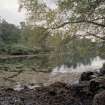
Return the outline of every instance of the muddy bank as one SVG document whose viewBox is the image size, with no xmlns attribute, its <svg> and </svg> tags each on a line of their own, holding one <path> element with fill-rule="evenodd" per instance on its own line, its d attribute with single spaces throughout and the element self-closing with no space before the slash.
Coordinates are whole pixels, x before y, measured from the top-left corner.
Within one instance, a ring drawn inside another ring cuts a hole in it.
<svg viewBox="0 0 105 105">
<path fill-rule="evenodd" d="M 78 73 L 56 73 L 58 74 L 45 73 L 30 71 L 26 70 L 28 71 L 25 71 L 20 74 L 19 75 L 12 78 L 5 79 L 8 77 L 10 77 L 16 74 L 15 72 L 6 72 L 4 71 L 0 73 L 0 86 L 6 86 L 11 87 L 12 85 L 12 87 L 18 84 L 17 83 L 17 82 L 24 85 L 24 84 L 28 84 L 32 83 L 37 84 L 41 83 L 46 85 L 47 83 L 48 85 L 56 82 L 57 81 L 67 83 L 73 83 L 73 82 L 78 80 L 80 76 L 80 74 Z"/>
</svg>

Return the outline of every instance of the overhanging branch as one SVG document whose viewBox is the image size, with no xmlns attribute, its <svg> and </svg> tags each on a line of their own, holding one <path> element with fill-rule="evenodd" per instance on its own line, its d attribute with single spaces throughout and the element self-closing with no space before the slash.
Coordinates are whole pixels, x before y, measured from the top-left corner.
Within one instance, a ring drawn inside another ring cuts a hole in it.
<svg viewBox="0 0 105 105">
<path fill-rule="evenodd" d="M 78 21 L 71 21 L 65 22 L 60 25 L 53 28 L 51 29 L 58 29 L 63 27 L 69 24 L 75 24 L 84 23 L 91 24 L 101 27 L 103 27 L 104 29 L 105 25 L 105 24 L 98 23 L 93 21 L 85 20 L 82 20 Z"/>
<path fill-rule="evenodd" d="M 105 41 L 105 38 L 103 37 L 101 37 L 93 33 L 91 33 L 87 32 L 88 36 L 93 36 L 97 38 Z"/>
</svg>

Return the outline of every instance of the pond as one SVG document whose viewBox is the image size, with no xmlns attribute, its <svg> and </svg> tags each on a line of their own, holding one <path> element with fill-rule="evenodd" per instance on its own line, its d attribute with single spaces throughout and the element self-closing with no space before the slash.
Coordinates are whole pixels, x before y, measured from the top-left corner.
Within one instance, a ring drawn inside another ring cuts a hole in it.
<svg viewBox="0 0 105 105">
<path fill-rule="evenodd" d="M 79 65 L 75 68 L 71 66 L 72 67 L 69 67 L 65 65 L 64 65 L 57 67 L 53 68 L 51 72 L 37 72 L 30 70 L 27 68 L 23 72 L 18 75 L 16 75 L 16 72 L 12 71 L 13 72 L 7 71 L 1 71 L 0 76 L 0 86 L 14 86 L 20 83 L 20 84 L 25 85 L 31 84 L 42 85 L 47 85 L 55 82 L 58 81 L 70 83 L 74 83 L 72 82 L 77 81 L 81 73 L 85 71 L 90 71 L 99 70 L 102 66 L 104 62 L 105 64 L 105 60 L 100 58 L 101 57 L 97 57 L 92 60 L 91 64 L 83 65 L 85 64 L 76 64 Z M 8 78 L 12 76 L 13 76 L 13 78 Z"/>
</svg>

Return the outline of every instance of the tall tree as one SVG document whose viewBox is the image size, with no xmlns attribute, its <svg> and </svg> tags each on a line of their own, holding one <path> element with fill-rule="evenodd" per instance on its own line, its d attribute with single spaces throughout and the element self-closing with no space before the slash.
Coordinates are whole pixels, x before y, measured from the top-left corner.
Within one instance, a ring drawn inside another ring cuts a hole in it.
<svg viewBox="0 0 105 105">
<path fill-rule="evenodd" d="M 0 41 L 4 43 L 5 44 L 10 44 L 17 43 L 19 41 L 20 37 L 20 29 L 14 25 L 12 24 L 10 24 L 4 20 L 2 22 L 1 20 L 0 27 Z"/>
<path fill-rule="evenodd" d="M 83 31 L 86 36 L 90 36 L 90 35 L 101 39 L 104 40 L 105 40 L 104 35 L 105 37 L 105 0 L 56 0 L 56 8 L 52 9 L 48 6 L 46 0 L 20 0 L 21 8 L 22 6 L 26 8 L 28 12 L 28 16 L 33 20 L 33 23 L 36 23 L 36 19 L 37 20 L 43 21 L 48 24 L 44 25 L 47 26 L 53 29 L 58 29 L 64 27 L 69 29 L 74 25 L 76 25 L 78 29 L 77 31 L 76 29 L 76 33 L 78 33 L 78 31 Z"/>
<path fill-rule="evenodd" d="M 66 57 L 65 64 L 69 62 L 67 61 L 70 61 L 69 64 L 72 64 L 72 60 L 73 61 L 75 65 L 75 62 L 80 62 L 80 60 L 82 60 L 86 63 L 89 59 L 88 58 L 96 57 L 98 55 L 94 53 L 97 51 L 96 46 L 92 41 L 87 39 L 89 38 L 93 38 L 94 40 L 94 37 L 103 40 L 105 40 L 105 0 L 53 0 L 56 4 L 56 8 L 50 8 L 50 5 L 47 4 L 47 0 L 20 0 L 20 6 L 22 9 L 22 7 L 26 9 L 27 11 L 28 23 L 34 26 L 37 25 L 41 26 L 41 25 L 52 32 L 54 32 L 50 40 L 51 41 L 55 42 L 57 44 L 51 44 L 53 45 L 57 45 L 55 49 L 55 51 L 52 56 L 55 55 L 54 57 L 57 58 L 57 61 L 58 63 L 58 60 L 62 64 L 64 64 L 64 60 Z M 68 56 L 68 53 L 71 54 L 69 58 Z M 66 53 L 67 51 L 67 54 L 62 54 L 63 52 Z M 61 60 L 57 57 L 62 57 Z M 56 34 L 61 33 L 58 35 Z M 82 44 L 81 42 L 82 40 Z M 87 57 L 87 61 L 86 59 Z M 71 58 L 71 62 L 70 60 Z"/>
</svg>

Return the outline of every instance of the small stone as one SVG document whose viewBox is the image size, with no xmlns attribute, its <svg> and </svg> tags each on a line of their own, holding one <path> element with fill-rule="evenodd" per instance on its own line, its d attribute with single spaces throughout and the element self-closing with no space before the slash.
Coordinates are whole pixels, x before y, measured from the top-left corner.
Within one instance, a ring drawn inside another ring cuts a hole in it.
<svg viewBox="0 0 105 105">
<path fill-rule="evenodd" d="M 100 93 L 96 94 L 93 100 L 93 105 L 105 105 L 105 90 Z"/>
<path fill-rule="evenodd" d="M 100 69 L 100 73 L 101 75 L 105 75 L 105 63 L 104 63 L 102 68 Z"/>
<path fill-rule="evenodd" d="M 94 77 L 94 73 L 90 71 L 86 72 L 83 72 L 80 77 L 79 82 L 86 81 L 88 81 L 94 78 L 93 75 Z"/>
</svg>

